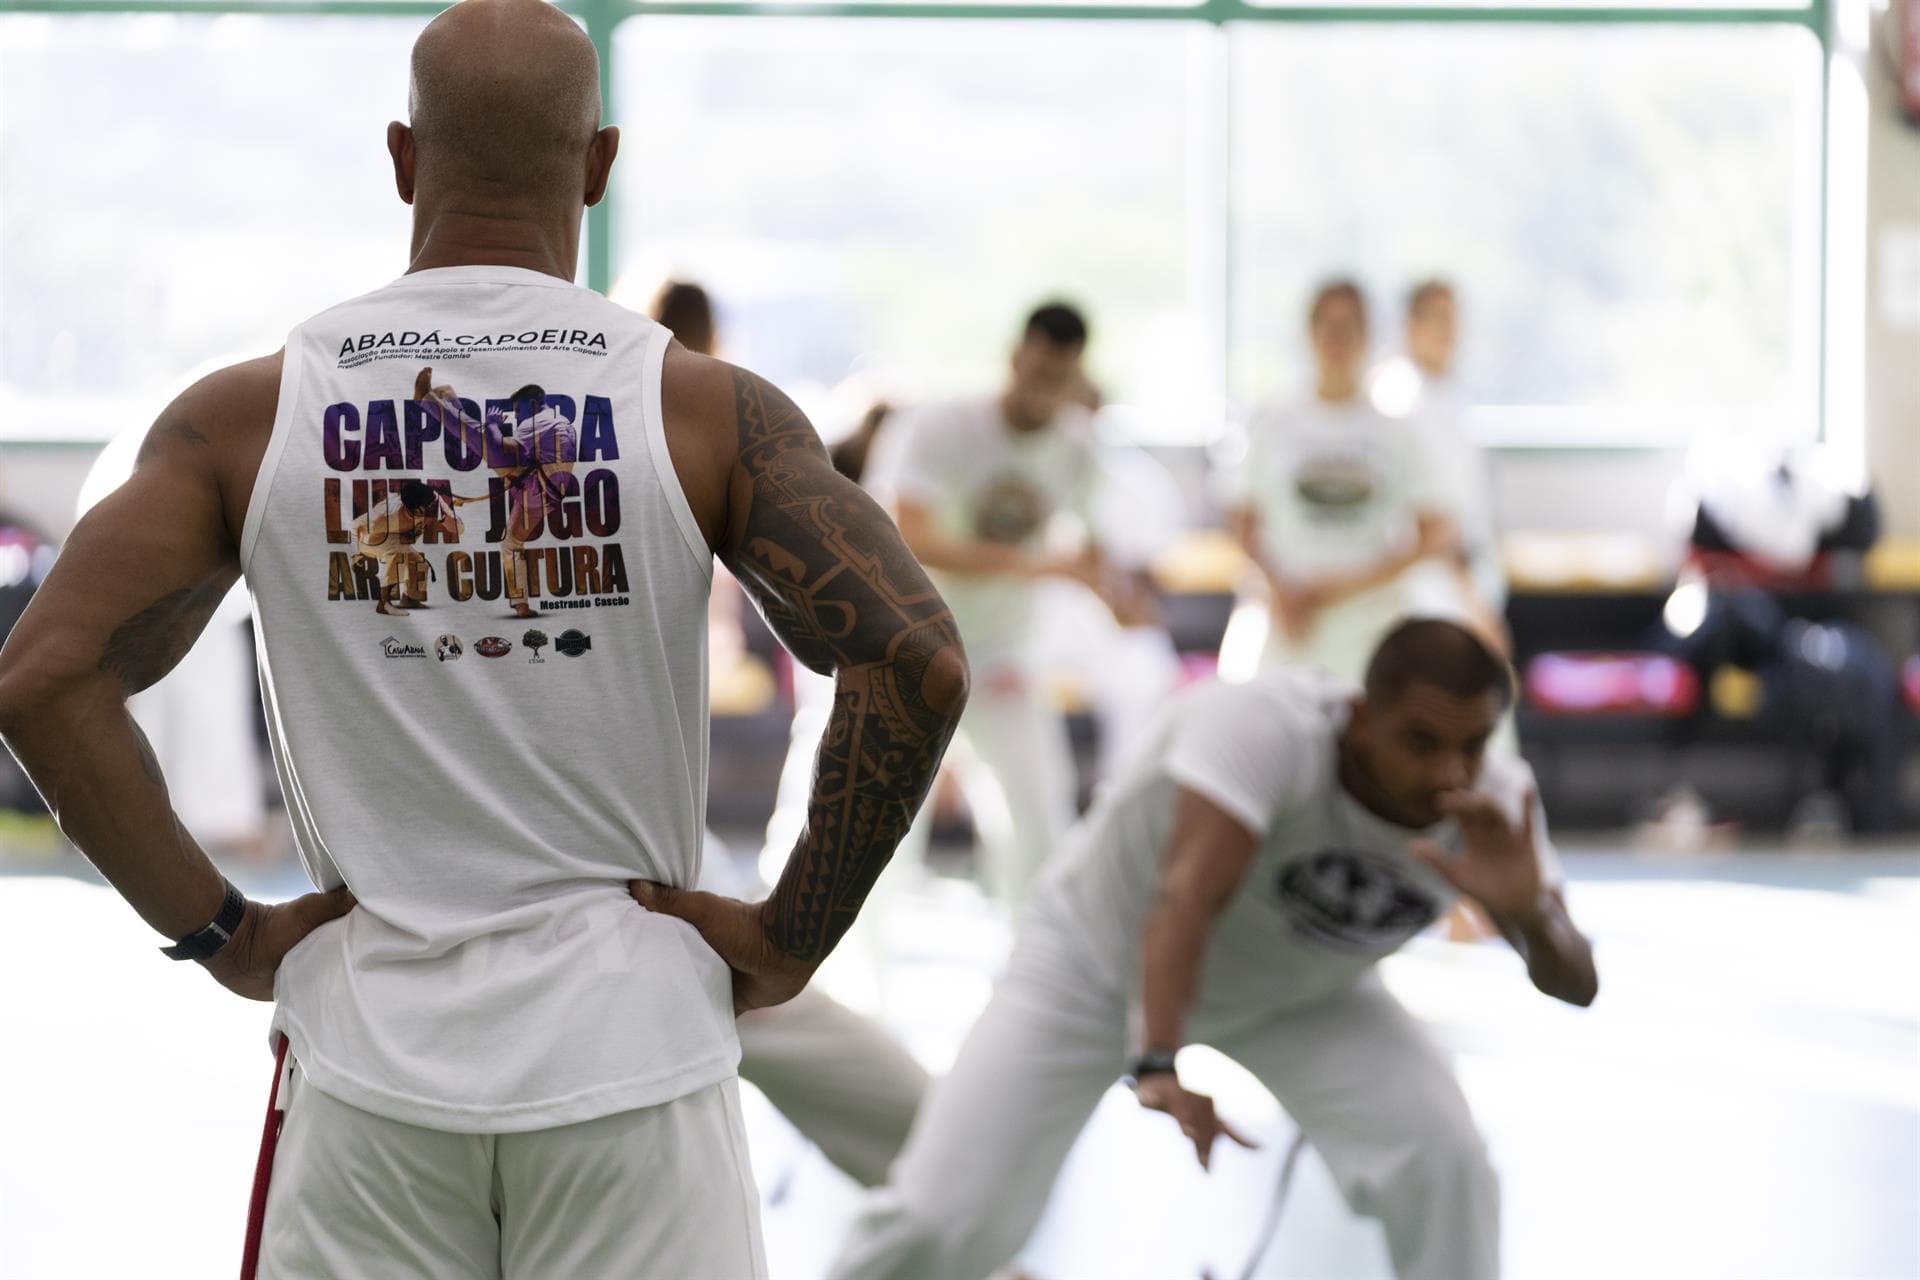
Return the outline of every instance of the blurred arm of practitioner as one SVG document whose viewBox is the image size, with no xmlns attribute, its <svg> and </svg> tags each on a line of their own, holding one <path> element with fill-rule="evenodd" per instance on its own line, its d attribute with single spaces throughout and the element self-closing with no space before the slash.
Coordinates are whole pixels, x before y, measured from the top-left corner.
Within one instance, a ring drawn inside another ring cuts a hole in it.
<svg viewBox="0 0 1920 1280">
<path fill-rule="evenodd" d="M 953 617 L 885 513 L 860 487 L 838 473 L 804 413 L 765 379 L 674 344 L 662 373 L 668 443 L 700 529 L 796 660 L 836 681 L 833 708 L 817 759 L 806 823 L 770 898 L 758 904 L 636 880 L 631 889 L 642 905 L 687 919 L 733 968 L 736 1012 L 780 1003 L 798 993 L 845 932 L 921 806 L 968 697 L 969 670 Z"/>
<path fill-rule="evenodd" d="M 1203 1170 L 1209 1167 L 1214 1140 L 1223 1135 L 1249 1149 L 1256 1145 L 1217 1117 L 1212 1098 L 1184 1089 L 1173 1066 L 1174 1052 L 1183 1043 L 1186 1014 L 1198 988 L 1203 957 L 1213 921 L 1235 896 L 1253 859 L 1258 842 L 1256 835 L 1214 802 L 1184 785 L 1175 791 L 1175 812 L 1158 890 L 1143 922 L 1141 1007 L 1145 1050 L 1140 1060 L 1135 1092 L 1143 1106 L 1170 1114 L 1193 1145 Z"/>
<path fill-rule="evenodd" d="M 1229 532 L 1256 567 L 1265 583 L 1273 610 L 1290 637 L 1298 639 L 1309 631 L 1317 613 L 1394 581 L 1412 567 L 1429 558 L 1451 559 L 1457 554 L 1458 536 L 1454 523 L 1444 515 L 1427 510 L 1416 513 L 1416 538 L 1361 567 L 1303 577 L 1287 575 L 1263 548 L 1258 514 L 1244 505 L 1228 512 Z"/>
<path fill-rule="evenodd" d="M 186 945 L 221 984 L 248 998 L 270 1000 L 280 958 L 312 929 L 351 910 L 355 901 L 345 887 L 271 906 L 242 899 L 177 819 L 157 757 L 125 706 L 128 698 L 162 679 L 186 654 L 239 574 L 238 548 L 253 484 L 274 417 L 281 376 L 280 354 L 226 368 L 194 384 L 165 410 L 147 434 L 129 480 L 90 511 L 73 530 L 54 568 L 0 651 L 0 734 L 24 767 L 66 835 L 151 926 Z"/>
</svg>

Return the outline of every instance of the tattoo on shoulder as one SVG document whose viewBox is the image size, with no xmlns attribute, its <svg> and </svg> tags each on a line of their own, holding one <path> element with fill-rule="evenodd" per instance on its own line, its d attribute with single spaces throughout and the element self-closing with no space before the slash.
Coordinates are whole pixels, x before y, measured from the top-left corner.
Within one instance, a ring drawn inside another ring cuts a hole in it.
<svg viewBox="0 0 1920 1280">
<path fill-rule="evenodd" d="M 197 445 L 206 445 L 207 439 L 194 425 L 191 419 L 177 406 L 170 406 L 151 427 L 142 443 L 136 459 L 137 464 L 146 462 L 161 448 L 174 441 Z"/>
<path fill-rule="evenodd" d="M 98 661 L 98 669 L 117 676 L 129 696 L 149 687 L 171 670 L 190 648 L 226 592 L 229 582 L 222 580 L 172 592 L 123 621 L 111 634 Z"/>
<path fill-rule="evenodd" d="M 806 417 L 783 393 L 749 372 L 735 371 L 735 396 L 740 464 L 752 481 L 747 511 L 735 521 L 738 542 L 723 557 L 787 647 L 809 667 L 837 674 L 836 698 L 817 762 L 806 827 L 768 906 L 767 929 L 776 947 L 801 959 L 819 959 L 843 934 L 918 811 L 966 701 L 961 641 L 946 606 L 884 512 L 862 491 L 836 474 Z"/>
</svg>

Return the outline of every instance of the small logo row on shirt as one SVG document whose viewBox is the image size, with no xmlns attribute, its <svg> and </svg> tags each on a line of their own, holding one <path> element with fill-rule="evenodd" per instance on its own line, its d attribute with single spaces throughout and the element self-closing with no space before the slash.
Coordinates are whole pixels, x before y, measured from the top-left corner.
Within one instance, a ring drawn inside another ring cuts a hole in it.
<svg viewBox="0 0 1920 1280">
<path fill-rule="evenodd" d="M 545 663 L 539 651 L 551 644 L 556 652 L 571 657 L 580 657 L 592 648 L 591 635 L 570 627 L 554 639 L 538 628 L 530 628 L 520 637 L 520 644 L 531 653 L 530 663 Z M 466 650 L 459 636 L 448 633 L 438 637 L 430 648 L 389 636 L 379 643 L 386 658 L 427 658 L 430 654 L 442 663 L 460 659 Z M 474 651 L 486 658 L 502 658 L 513 650 L 513 643 L 504 637 L 488 635 L 473 643 Z"/>
</svg>

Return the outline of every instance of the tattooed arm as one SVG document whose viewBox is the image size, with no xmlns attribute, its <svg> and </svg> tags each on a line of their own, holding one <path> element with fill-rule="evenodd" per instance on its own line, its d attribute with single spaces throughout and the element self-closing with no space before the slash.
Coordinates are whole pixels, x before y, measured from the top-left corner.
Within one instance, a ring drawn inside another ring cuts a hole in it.
<svg viewBox="0 0 1920 1280">
<path fill-rule="evenodd" d="M 158 760 L 125 706 L 126 698 L 158 681 L 184 656 L 238 575 L 237 537 L 273 416 L 280 366 L 277 356 L 224 370 L 195 385 L 167 408 L 148 433 L 130 478 L 82 519 L 0 652 L 0 731 L 67 835 L 147 922 L 170 941 L 199 929 L 216 917 L 224 891 L 221 876 L 174 815 Z M 207 966 L 219 980 L 243 994 L 268 999 L 279 956 L 308 929 L 352 905 L 350 897 L 318 894 L 277 909 L 249 904 L 239 932 Z"/>
<path fill-rule="evenodd" d="M 858 487 L 837 473 L 807 419 L 787 397 L 762 378 L 675 347 L 665 375 L 670 445 L 691 503 L 711 544 L 797 660 L 836 679 L 833 708 L 817 759 L 806 824 L 771 897 L 748 918 L 709 895 L 644 886 L 635 889 L 643 904 L 680 915 L 695 923 L 736 969 L 736 1005 L 746 1009 L 792 997 L 845 932 L 921 805 L 967 699 L 969 670 L 950 613 L 882 510 Z"/>
</svg>

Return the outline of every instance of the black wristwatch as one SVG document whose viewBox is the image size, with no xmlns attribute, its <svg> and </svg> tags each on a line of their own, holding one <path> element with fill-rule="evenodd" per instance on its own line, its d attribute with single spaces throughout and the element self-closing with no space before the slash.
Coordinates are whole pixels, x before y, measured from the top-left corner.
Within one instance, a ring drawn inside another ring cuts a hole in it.
<svg viewBox="0 0 1920 1280">
<path fill-rule="evenodd" d="M 1176 1074 L 1176 1051 L 1164 1049 L 1148 1049 L 1135 1058 L 1128 1072 L 1129 1079 L 1138 1081 L 1150 1075 L 1161 1074 Z"/>
<path fill-rule="evenodd" d="M 239 925 L 246 907 L 246 897 L 229 881 L 225 881 L 225 895 L 221 906 L 214 920 L 203 928 L 182 938 L 171 946 L 161 948 L 163 955 L 170 959 L 202 961 L 211 958 L 223 948 Z"/>
</svg>

